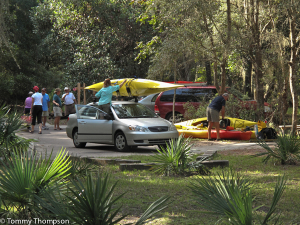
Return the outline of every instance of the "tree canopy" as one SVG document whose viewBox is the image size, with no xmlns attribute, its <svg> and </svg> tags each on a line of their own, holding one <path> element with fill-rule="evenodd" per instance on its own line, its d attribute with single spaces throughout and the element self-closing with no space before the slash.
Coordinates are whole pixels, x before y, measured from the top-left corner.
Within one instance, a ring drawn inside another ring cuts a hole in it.
<svg viewBox="0 0 300 225">
<path fill-rule="evenodd" d="M 79 82 L 89 85 L 103 80 L 108 77 L 114 78 L 137 77 L 166 81 L 174 79 L 176 73 L 176 80 L 205 81 L 216 86 L 219 93 L 223 93 L 228 86 L 233 87 L 249 97 L 256 99 L 258 104 L 257 119 L 261 119 L 264 111 L 264 102 L 271 102 L 273 109 L 273 121 L 281 124 L 289 106 L 293 106 L 293 124 L 297 123 L 299 68 L 299 3 L 294 0 L 283 1 L 241 0 L 218 0 L 212 1 L 194 0 L 171 1 L 167 0 L 5 0 L 0 2 L 0 74 L 1 102 L 16 103 L 22 102 L 34 85 L 46 87 L 50 90 L 56 87 L 74 86 Z"/>
</svg>

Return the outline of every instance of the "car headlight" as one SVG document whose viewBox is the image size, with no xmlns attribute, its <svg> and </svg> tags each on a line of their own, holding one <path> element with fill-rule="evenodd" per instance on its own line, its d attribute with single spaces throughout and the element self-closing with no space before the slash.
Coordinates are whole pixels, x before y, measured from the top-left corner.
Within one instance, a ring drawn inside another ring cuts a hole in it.
<svg viewBox="0 0 300 225">
<path fill-rule="evenodd" d="M 171 123 L 169 129 L 169 131 L 173 131 L 177 130 L 176 126 L 175 125 Z"/>
<path fill-rule="evenodd" d="M 128 126 L 130 130 L 134 131 L 143 132 L 150 132 L 148 128 L 147 127 L 143 127 L 138 125 L 130 125 Z"/>
</svg>

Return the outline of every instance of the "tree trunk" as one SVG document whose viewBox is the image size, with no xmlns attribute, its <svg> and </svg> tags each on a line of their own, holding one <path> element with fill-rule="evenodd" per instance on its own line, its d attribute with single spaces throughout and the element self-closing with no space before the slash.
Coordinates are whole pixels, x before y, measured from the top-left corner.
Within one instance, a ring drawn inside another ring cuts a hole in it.
<svg viewBox="0 0 300 225">
<path fill-rule="evenodd" d="M 290 14 L 289 16 L 290 34 L 290 41 L 291 53 L 289 65 L 289 78 L 290 88 L 292 99 L 293 105 L 292 124 L 291 134 L 296 134 L 297 122 L 298 100 L 298 97 L 296 91 L 296 75 L 295 71 L 296 59 L 297 55 L 296 54 L 296 26 L 293 8 L 289 10 Z"/>
<path fill-rule="evenodd" d="M 211 65 L 210 61 L 206 61 L 205 63 L 206 73 L 206 77 L 207 85 L 212 85 L 211 69 Z"/>
<path fill-rule="evenodd" d="M 226 69 L 227 61 L 224 57 L 223 60 L 223 61 L 221 65 L 221 87 L 220 94 L 223 94 L 225 92 L 226 76 Z"/>
<path fill-rule="evenodd" d="M 217 53 L 216 53 L 214 41 L 212 32 L 209 27 L 207 21 L 206 15 L 204 13 L 203 18 L 205 25 L 206 30 L 209 36 L 210 41 L 211 45 L 211 49 L 214 49 L 212 50 L 213 56 L 213 60 L 214 60 L 213 64 L 214 72 L 214 84 L 218 93 L 220 94 L 220 90 L 218 81 L 218 77 L 217 64 L 218 60 Z"/>
<path fill-rule="evenodd" d="M 173 104 L 173 113 L 172 111 L 173 117 L 172 122 L 174 125 L 175 121 L 175 108 L 176 94 L 176 89 L 174 89 Z M 176 60 L 174 63 L 174 84 L 176 84 L 176 76 L 177 72 L 176 69 L 177 71 Z"/>
<path fill-rule="evenodd" d="M 244 88 L 244 92 L 245 96 L 247 94 L 250 98 L 252 95 L 251 91 L 252 75 L 252 61 L 248 58 L 246 57 L 245 61 L 244 62 L 245 75 Z"/>
<path fill-rule="evenodd" d="M 230 51 L 231 41 L 231 5 L 230 0 L 228 0 L 226 1 L 227 5 L 227 37 L 225 45 L 225 51 L 221 65 L 221 89 L 220 94 L 222 94 L 225 92 L 226 84 L 226 71 L 227 63 Z"/>
<path fill-rule="evenodd" d="M 256 117 L 257 120 L 260 120 L 264 118 L 263 111 L 264 113 L 264 95 L 263 84 L 262 77 L 263 79 L 262 62 L 262 52 L 261 47 L 259 17 L 259 6 L 260 0 L 255 0 L 255 4 L 253 0 L 250 1 L 251 7 L 251 20 L 252 32 L 254 43 L 253 50 L 254 48 L 254 57 L 255 79 L 255 94 L 257 102 Z"/>
</svg>

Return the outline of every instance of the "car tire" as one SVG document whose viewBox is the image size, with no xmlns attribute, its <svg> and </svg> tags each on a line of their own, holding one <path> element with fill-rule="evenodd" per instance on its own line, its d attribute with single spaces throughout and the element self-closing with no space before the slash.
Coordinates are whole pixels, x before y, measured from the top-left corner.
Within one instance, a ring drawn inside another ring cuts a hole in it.
<svg viewBox="0 0 300 225">
<path fill-rule="evenodd" d="M 74 129 L 72 137 L 73 137 L 72 140 L 73 138 L 73 143 L 76 148 L 84 148 L 86 146 L 86 142 L 79 142 L 78 139 L 78 129 L 76 129 L 78 128 Z"/>
<path fill-rule="evenodd" d="M 182 117 L 180 113 L 176 112 L 175 113 L 175 123 L 181 122 L 183 118 Z M 173 113 L 169 113 L 169 115 L 168 113 L 165 119 L 169 121 L 169 122 L 173 122 Z"/>
<path fill-rule="evenodd" d="M 123 132 L 119 132 L 117 133 L 116 133 L 114 141 L 114 145 L 116 149 L 117 150 L 123 152 L 123 151 L 127 151 L 129 148 L 128 144 L 127 146 L 127 141 L 125 136 Z"/>
</svg>

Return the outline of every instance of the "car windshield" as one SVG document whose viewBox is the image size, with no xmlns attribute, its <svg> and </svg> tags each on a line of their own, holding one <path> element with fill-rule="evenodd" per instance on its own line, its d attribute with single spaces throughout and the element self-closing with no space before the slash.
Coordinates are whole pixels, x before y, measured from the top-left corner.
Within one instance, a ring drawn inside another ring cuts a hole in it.
<svg viewBox="0 0 300 225">
<path fill-rule="evenodd" d="M 113 104 L 112 107 L 116 113 L 119 119 L 120 118 L 156 118 L 158 117 L 155 113 L 145 106 L 141 104 Z"/>
</svg>

